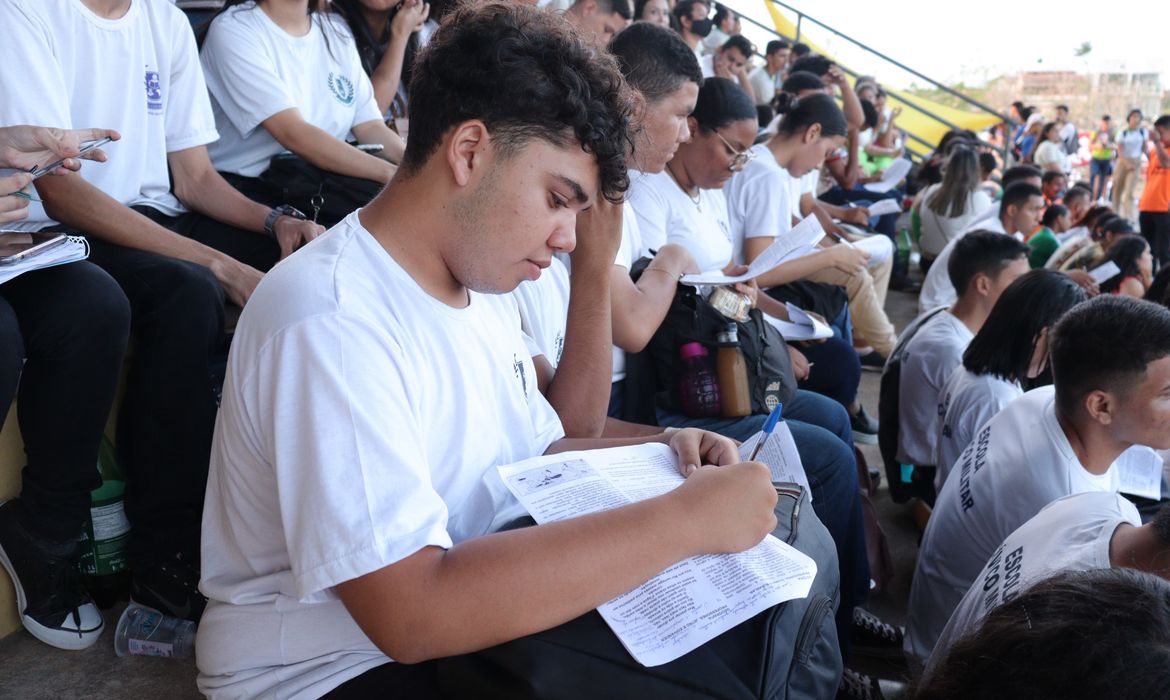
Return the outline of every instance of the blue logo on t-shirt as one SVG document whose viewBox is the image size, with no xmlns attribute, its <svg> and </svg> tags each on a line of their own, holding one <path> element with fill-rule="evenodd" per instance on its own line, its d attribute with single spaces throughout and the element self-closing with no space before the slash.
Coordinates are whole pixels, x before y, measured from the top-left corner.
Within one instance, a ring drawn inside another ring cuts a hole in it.
<svg viewBox="0 0 1170 700">
<path fill-rule="evenodd" d="M 328 75 L 328 85 L 331 91 L 338 101 L 347 106 L 353 104 L 355 93 L 353 82 L 344 76 L 337 75 L 331 72 Z"/>
<path fill-rule="evenodd" d="M 144 79 L 147 99 L 147 108 L 150 113 L 161 113 L 163 109 L 163 97 L 159 73 L 155 71 L 146 70 Z"/>
</svg>

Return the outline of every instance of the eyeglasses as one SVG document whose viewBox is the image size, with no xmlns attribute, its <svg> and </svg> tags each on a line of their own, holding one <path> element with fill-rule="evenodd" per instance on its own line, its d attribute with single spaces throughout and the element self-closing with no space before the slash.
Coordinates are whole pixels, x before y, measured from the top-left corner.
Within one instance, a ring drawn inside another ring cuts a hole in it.
<svg viewBox="0 0 1170 700">
<path fill-rule="evenodd" d="M 752 150 L 739 151 L 717 131 L 713 132 L 733 154 L 731 161 L 728 167 L 731 172 L 740 172 L 756 155 Z"/>
</svg>

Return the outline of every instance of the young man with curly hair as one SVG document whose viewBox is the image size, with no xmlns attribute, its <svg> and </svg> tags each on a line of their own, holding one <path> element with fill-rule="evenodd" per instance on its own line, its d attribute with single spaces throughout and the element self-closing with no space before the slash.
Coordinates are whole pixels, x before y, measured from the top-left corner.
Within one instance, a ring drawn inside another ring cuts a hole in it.
<svg viewBox="0 0 1170 700">
<path fill-rule="evenodd" d="M 638 443 L 647 439 L 566 439 L 556 414 L 538 391 L 509 290 L 541 274 L 554 252 L 573 249 L 577 214 L 602 198 L 616 200 L 627 185 L 625 156 L 630 101 L 613 58 L 593 51 L 560 17 L 521 5 L 465 6 L 438 30 L 416 67 L 411 88 L 411 137 L 399 174 L 377 198 L 265 277 L 243 315 L 234 342 L 213 451 L 203 530 L 203 588 L 210 601 L 198 634 L 199 688 L 210 697 L 363 697 L 395 691 L 404 697 L 434 697 L 435 659 L 477 651 L 569 622 L 690 555 L 748 549 L 774 528 L 776 495 L 765 466 L 740 463 L 733 442 L 701 431 L 678 431 L 668 438 L 684 465 L 728 465 L 690 470 L 685 484 L 666 495 L 604 512 L 545 525 L 498 531 L 525 512 L 501 484 L 495 466 L 551 452 Z"/>
</svg>

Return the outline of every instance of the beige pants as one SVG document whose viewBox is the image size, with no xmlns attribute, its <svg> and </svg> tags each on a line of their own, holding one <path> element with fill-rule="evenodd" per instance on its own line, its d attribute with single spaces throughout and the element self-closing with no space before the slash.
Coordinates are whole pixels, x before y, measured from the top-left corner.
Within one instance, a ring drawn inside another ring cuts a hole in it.
<svg viewBox="0 0 1170 700">
<path fill-rule="evenodd" d="M 1121 217 L 1136 221 L 1137 217 L 1135 211 L 1135 190 L 1139 177 L 1140 159 L 1135 159 L 1120 157 L 1118 161 L 1113 178 L 1112 193 L 1112 205 L 1115 212 Z"/>
<path fill-rule="evenodd" d="M 833 284 L 844 287 L 847 293 L 855 336 L 863 339 L 885 358 L 889 356 L 897 342 L 896 330 L 883 309 L 892 266 L 892 258 L 875 267 L 852 275 L 833 268 L 824 269 L 806 277 L 810 281 Z"/>
</svg>

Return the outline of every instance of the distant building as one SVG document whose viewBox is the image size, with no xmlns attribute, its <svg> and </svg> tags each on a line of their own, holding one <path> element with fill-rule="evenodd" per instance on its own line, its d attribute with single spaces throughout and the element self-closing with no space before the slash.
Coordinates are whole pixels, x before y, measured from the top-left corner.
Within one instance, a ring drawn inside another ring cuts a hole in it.
<svg viewBox="0 0 1170 700">
<path fill-rule="evenodd" d="M 1018 99 L 1035 106 L 1047 117 L 1054 117 L 1056 104 L 1068 104 L 1073 121 L 1082 129 L 1091 129 L 1102 114 L 1112 114 L 1115 124 L 1123 123 L 1127 113 L 1136 106 L 1149 118 L 1160 113 L 1164 95 L 1161 72 L 1157 67 L 1128 61 L 1094 60 L 1047 67 L 1043 70 L 1032 70 L 1004 76 L 996 83 L 989 98 L 994 100 L 993 104 L 1007 104 Z"/>
</svg>

